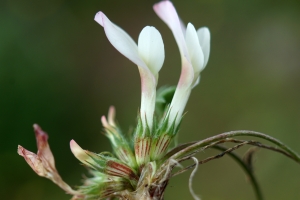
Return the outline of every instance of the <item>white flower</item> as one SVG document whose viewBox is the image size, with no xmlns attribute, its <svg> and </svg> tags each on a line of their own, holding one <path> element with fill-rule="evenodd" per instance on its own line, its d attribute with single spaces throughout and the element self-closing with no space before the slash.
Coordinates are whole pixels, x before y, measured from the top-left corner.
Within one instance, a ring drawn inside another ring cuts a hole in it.
<svg viewBox="0 0 300 200">
<path fill-rule="evenodd" d="M 111 44 L 122 54 L 130 60 L 137 65 L 140 73 L 141 81 L 141 88 L 142 92 L 140 113 L 142 121 L 144 127 L 148 126 L 151 132 L 153 124 L 153 116 L 155 107 L 156 89 L 158 78 L 158 73 L 161 68 L 163 64 L 165 55 L 164 52 L 164 46 L 161 35 L 155 27 L 146 26 L 141 32 L 138 39 L 138 45 L 134 42 L 132 38 L 124 31 L 120 28 L 114 24 L 106 17 L 104 13 L 98 12 L 95 17 L 95 21 L 97 21 L 104 29 L 106 35 Z"/>
<path fill-rule="evenodd" d="M 173 98 L 170 106 L 169 115 L 169 125 L 173 123 L 176 118 L 176 126 L 179 123 L 186 104 L 192 89 L 195 85 L 197 85 L 200 79 L 200 73 L 205 67 L 208 61 L 210 49 L 210 33 L 207 27 L 200 28 L 197 32 L 194 27 L 191 23 L 188 23 L 186 30 L 182 24 L 173 5 L 170 1 L 166 0 L 167 1 L 162 1 L 154 5 L 154 10 L 159 17 L 168 25 L 172 32 L 178 45 L 181 56 L 182 64 L 182 69 L 180 78 Z"/>
</svg>

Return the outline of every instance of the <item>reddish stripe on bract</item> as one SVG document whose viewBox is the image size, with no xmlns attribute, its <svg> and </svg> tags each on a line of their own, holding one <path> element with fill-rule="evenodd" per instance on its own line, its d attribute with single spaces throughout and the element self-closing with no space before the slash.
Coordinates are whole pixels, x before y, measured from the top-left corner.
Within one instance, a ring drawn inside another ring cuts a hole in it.
<svg viewBox="0 0 300 200">
<path fill-rule="evenodd" d="M 122 177 L 126 176 L 127 178 L 126 174 L 124 174 L 117 172 L 108 170 L 107 173 L 108 174 L 114 176 Z"/>
<path fill-rule="evenodd" d="M 141 143 L 142 145 L 141 150 L 142 148 L 141 157 L 145 157 L 144 152 L 145 152 L 144 147 L 144 141 L 146 140 L 142 139 Z"/>
<path fill-rule="evenodd" d="M 140 147 L 140 143 L 139 145 L 140 141 L 141 140 L 136 140 L 135 143 L 135 154 L 139 157 L 140 157 L 139 153 Z"/>
<path fill-rule="evenodd" d="M 146 145 L 147 153 L 147 157 L 149 154 L 151 144 L 151 140 L 149 139 L 147 139 L 146 142 L 147 143 Z"/>
<path fill-rule="evenodd" d="M 112 161 L 108 161 L 107 164 L 107 166 L 112 167 L 110 168 L 118 169 L 118 170 L 128 174 L 132 172 L 132 171 L 128 166 Z"/>
<path fill-rule="evenodd" d="M 164 144 L 164 145 L 160 153 L 164 152 L 165 150 L 168 146 L 170 142 L 169 138 Z"/>
<path fill-rule="evenodd" d="M 124 176 L 136 179 L 138 179 L 138 178 L 131 169 L 131 168 L 126 165 L 112 161 L 108 161 L 107 164 L 107 166 L 117 171 L 109 170 L 108 168 L 108 173 L 115 174 L 113 175 L 124 177 Z M 119 174 L 118 172 L 119 170 Z"/>
<path fill-rule="evenodd" d="M 157 142 L 159 144 L 156 146 L 160 148 L 162 140 L 162 138 L 161 136 Z"/>
</svg>

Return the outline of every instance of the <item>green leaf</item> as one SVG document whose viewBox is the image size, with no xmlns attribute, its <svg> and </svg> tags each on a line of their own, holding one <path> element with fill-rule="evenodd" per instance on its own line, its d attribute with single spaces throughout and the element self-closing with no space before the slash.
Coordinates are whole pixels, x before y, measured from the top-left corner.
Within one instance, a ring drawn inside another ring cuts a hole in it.
<svg viewBox="0 0 300 200">
<path fill-rule="evenodd" d="M 176 86 L 163 86 L 157 90 L 156 103 L 156 113 L 158 114 L 159 118 L 162 116 L 166 108 L 171 102 L 175 92 L 176 88 Z"/>
</svg>

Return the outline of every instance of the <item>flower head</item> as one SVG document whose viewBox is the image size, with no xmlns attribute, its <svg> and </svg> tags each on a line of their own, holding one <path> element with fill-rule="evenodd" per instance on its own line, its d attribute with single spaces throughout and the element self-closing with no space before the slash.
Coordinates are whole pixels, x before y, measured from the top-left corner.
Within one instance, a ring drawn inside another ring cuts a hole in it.
<svg viewBox="0 0 300 200">
<path fill-rule="evenodd" d="M 171 176 L 171 171 L 178 161 L 171 158 L 174 150 L 167 153 L 174 143 L 174 137 L 178 131 L 184 109 L 192 89 L 199 81 L 201 72 L 205 67 L 208 61 L 210 44 L 210 34 L 208 28 L 202 28 L 197 31 L 190 22 L 186 28 L 182 28 L 182 24 L 171 1 L 163 1 L 154 5 L 154 10 L 158 15 L 172 30 L 180 51 L 182 68 L 180 78 L 177 87 L 164 88 L 158 91 L 158 98 L 156 94 L 156 88 L 158 81 L 158 74 L 163 64 L 165 55 L 162 37 L 156 28 L 148 26 L 142 29 L 137 43 L 122 29 L 110 21 L 103 12 L 97 12 L 95 19 L 104 29 L 106 35 L 111 44 L 122 54 L 137 65 L 141 79 L 141 104 L 136 127 L 132 138 L 125 136 L 115 119 L 115 108 L 111 105 L 107 117 L 102 115 L 101 120 L 104 130 L 104 135 L 111 141 L 113 153 L 106 152 L 96 153 L 82 149 L 74 140 L 70 140 L 70 148 L 75 157 L 88 168 L 92 177 L 85 179 L 84 184 L 75 191 L 62 180 L 55 167 L 54 160 L 47 141 L 48 137 L 36 124 L 34 127 L 38 144 L 38 153 L 34 154 L 19 146 L 18 151 L 37 174 L 50 179 L 70 194 L 74 195 L 73 199 L 96 199 L 120 197 L 124 199 L 160 199 Z M 155 109 L 161 112 L 155 114 Z M 175 153 L 180 150 L 175 148 Z"/>
<path fill-rule="evenodd" d="M 115 153 L 120 159 L 122 161 L 130 166 L 135 169 L 139 168 L 138 167 L 134 153 L 131 147 L 131 145 L 127 138 L 125 138 L 121 130 L 115 121 L 115 109 L 112 105 L 109 109 L 108 116 L 108 121 L 105 116 L 102 116 L 101 119 L 102 124 L 105 130 L 104 134 L 110 139 L 113 149 Z"/>
</svg>

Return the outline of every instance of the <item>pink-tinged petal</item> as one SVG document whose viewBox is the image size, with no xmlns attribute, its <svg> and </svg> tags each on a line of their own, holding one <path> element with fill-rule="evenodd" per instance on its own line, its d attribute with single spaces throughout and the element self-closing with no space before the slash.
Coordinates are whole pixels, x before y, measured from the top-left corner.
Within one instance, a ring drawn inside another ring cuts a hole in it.
<svg viewBox="0 0 300 200">
<path fill-rule="evenodd" d="M 204 56 L 204 67 L 206 66 L 209 58 L 210 50 L 210 42 L 211 38 L 209 29 L 207 27 L 203 27 L 197 30 L 197 31 L 199 42 L 203 52 Z"/>
<path fill-rule="evenodd" d="M 157 82 L 158 77 L 158 73 L 160 70 L 163 64 L 165 56 L 164 47 L 163 41 L 161 35 L 157 29 L 153 27 L 147 26 L 141 31 L 141 32 L 139 36 L 138 43 L 138 51 L 140 56 L 146 64 L 152 73 L 155 77 Z"/>
<path fill-rule="evenodd" d="M 198 36 L 196 30 L 192 24 L 190 22 L 187 27 L 186 33 L 186 37 L 185 37 L 188 50 L 189 54 L 192 64 L 194 71 L 194 79 L 193 83 L 195 83 L 200 73 L 204 68 L 204 56 L 200 45 L 198 40 Z"/>
<path fill-rule="evenodd" d="M 112 126 L 116 126 L 115 121 L 115 119 L 116 111 L 114 106 L 110 106 L 109 108 L 108 117 L 108 123 Z"/>
<path fill-rule="evenodd" d="M 107 131 L 106 130 L 105 134 L 110 140 L 113 145 L 114 146 L 118 145 L 117 144 L 115 137 L 117 137 L 115 133 L 116 131 L 116 129 L 110 125 L 105 116 L 102 116 L 101 118 L 101 122 L 103 126 Z M 71 148 L 72 150 L 72 145 Z"/>
<path fill-rule="evenodd" d="M 191 87 L 187 88 L 177 88 L 174 95 L 173 99 L 170 106 L 169 113 L 169 125 L 173 125 L 172 124 L 176 118 L 175 124 L 178 125 L 180 121 L 186 105 L 190 95 L 191 91 Z"/>
<path fill-rule="evenodd" d="M 180 52 L 182 57 L 186 57 L 189 61 L 188 56 L 188 54 L 182 29 L 180 20 L 176 11 L 173 5 L 170 1 L 161 1 L 153 6 L 153 8 L 157 15 L 168 25 L 172 32 L 179 47 Z"/>
<path fill-rule="evenodd" d="M 101 122 L 104 128 L 108 128 L 109 130 L 110 126 L 105 116 L 102 116 L 101 118 Z M 70 144 L 71 146 L 71 142 L 72 142 L 71 140 Z M 72 148 L 71 147 L 71 149 L 72 149 Z"/>
<path fill-rule="evenodd" d="M 192 88 L 197 85 L 200 79 L 200 73 L 204 68 L 207 63 L 209 54 L 209 47 L 210 35 L 208 29 L 202 29 L 197 32 L 192 24 L 188 24 L 187 30 L 178 16 L 177 12 L 172 3 L 168 0 L 164 0 L 154 5 L 154 10 L 161 19 L 168 25 L 172 32 L 174 36 L 180 51 L 182 62 L 182 66 L 181 75 L 169 109 L 169 126 L 175 121 L 176 126 L 180 122 L 181 118 Z"/>
<path fill-rule="evenodd" d="M 24 157 L 25 160 L 34 171 L 40 176 L 47 178 L 51 180 L 61 188 L 68 193 L 76 196 L 80 195 L 79 192 L 73 190 L 69 185 L 64 182 L 58 173 L 55 166 L 55 163 L 53 155 L 48 144 L 48 135 L 36 124 L 34 124 L 34 129 L 36 137 L 37 142 L 38 150 L 37 154 L 34 154 L 34 153 L 27 150 L 26 149 L 19 145 L 18 148 L 18 154 L 23 157 Z"/>
<path fill-rule="evenodd" d="M 71 140 L 70 143 L 70 148 L 74 156 L 80 161 L 86 165 L 94 169 L 93 165 L 97 165 L 93 159 L 91 158 L 89 154 L 94 154 L 90 152 L 88 152 L 84 150 L 73 140 Z"/>
<path fill-rule="evenodd" d="M 116 137 L 119 138 L 119 136 L 114 119 L 115 117 L 115 108 L 112 106 L 110 106 L 108 114 L 108 119 L 104 116 L 101 117 L 101 122 L 103 126 L 106 130 L 105 135 L 110 139 L 111 143 L 115 146 L 117 146 L 116 139 Z"/>
<path fill-rule="evenodd" d="M 139 57 L 137 45 L 136 44 L 130 36 L 123 30 L 111 22 L 106 16 L 103 12 L 98 12 L 95 16 L 95 21 L 99 23 L 104 29 L 106 35 L 111 44 L 122 54 L 134 63 L 139 66 L 144 68 L 148 68 L 147 67 L 141 58 Z"/>
<path fill-rule="evenodd" d="M 182 23 L 179 18 L 175 8 L 171 2 L 169 1 L 161 1 L 153 6 L 153 8 L 157 15 L 168 25 L 172 32 L 178 45 L 181 56 L 182 62 L 182 69 L 180 79 L 178 84 L 178 88 L 181 87 L 191 87 L 194 77 L 193 79 L 194 74 L 193 69 L 188 52 L 184 35 L 183 34 Z"/>
<path fill-rule="evenodd" d="M 176 126 L 180 122 L 181 118 L 192 88 L 198 83 L 199 77 L 199 73 L 203 68 L 203 54 L 199 45 L 199 42 L 193 26 L 189 25 L 186 31 L 182 22 L 178 16 L 176 10 L 171 2 L 167 0 L 158 3 L 154 5 L 154 10 L 157 14 L 169 27 L 172 31 L 179 48 L 182 60 L 182 66 L 181 75 L 169 109 L 169 125 L 171 125 L 175 120 Z M 186 37 L 183 37 L 185 33 Z"/>
</svg>

